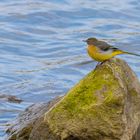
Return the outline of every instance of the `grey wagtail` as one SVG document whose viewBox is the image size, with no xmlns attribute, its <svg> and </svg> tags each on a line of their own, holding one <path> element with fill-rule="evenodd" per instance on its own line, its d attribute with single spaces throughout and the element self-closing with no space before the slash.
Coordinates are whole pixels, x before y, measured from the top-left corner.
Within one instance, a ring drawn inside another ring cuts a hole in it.
<svg viewBox="0 0 140 140">
<path fill-rule="evenodd" d="M 101 41 L 95 38 L 89 38 L 86 40 L 84 41 L 87 42 L 88 45 L 87 50 L 90 57 L 95 60 L 100 62 L 104 62 L 104 61 L 108 60 L 113 57 L 120 54 L 128 54 L 138 56 L 140 56 L 139 54 L 137 54 L 129 52 L 124 51 L 119 49 L 115 47 L 110 45 L 107 43 L 103 41 Z"/>
</svg>

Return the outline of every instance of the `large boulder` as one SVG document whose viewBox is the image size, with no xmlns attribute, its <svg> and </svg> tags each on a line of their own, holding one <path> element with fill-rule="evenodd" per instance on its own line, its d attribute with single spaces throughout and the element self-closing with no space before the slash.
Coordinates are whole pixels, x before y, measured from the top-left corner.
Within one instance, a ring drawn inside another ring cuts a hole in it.
<svg viewBox="0 0 140 140">
<path fill-rule="evenodd" d="M 140 139 L 138 133 L 138 129 L 140 122 L 140 84 L 137 77 L 127 64 L 127 63 L 119 59 L 114 58 L 100 65 L 96 69 L 92 71 L 68 92 L 65 96 L 57 101 L 52 107 L 48 108 L 46 112 L 40 118 L 24 127 L 18 131 L 12 129 L 8 129 L 10 134 L 9 140 L 23 140 L 27 139 L 32 140 L 132 140 L 136 140 Z"/>
</svg>

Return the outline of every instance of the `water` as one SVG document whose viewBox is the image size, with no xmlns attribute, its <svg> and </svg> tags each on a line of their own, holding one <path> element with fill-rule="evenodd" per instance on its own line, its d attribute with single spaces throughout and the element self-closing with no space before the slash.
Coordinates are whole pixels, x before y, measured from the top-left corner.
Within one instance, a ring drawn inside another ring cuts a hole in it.
<svg viewBox="0 0 140 140">
<path fill-rule="evenodd" d="M 106 41 L 125 50 L 140 54 L 140 1 L 138 0 L 114 0 L 62 0 L 13 0 L 15 1 L 8 0 L 0 0 L 0 53 L 1 51 L 0 60 L 0 94 L 16 96 L 24 101 L 19 104 L 10 102 L 0 99 L 0 138 L 3 140 L 5 136 L 6 123 L 14 118 L 22 111 L 31 104 L 39 102 L 48 101 L 59 95 L 65 94 L 70 88 L 95 67 L 96 62 L 88 63 L 90 59 L 86 52 L 85 44 L 82 40 L 93 36 Z M 118 56 L 125 60 L 126 60 L 140 78 L 140 57 L 125 55 L 124 56 Z"/>
</svg>

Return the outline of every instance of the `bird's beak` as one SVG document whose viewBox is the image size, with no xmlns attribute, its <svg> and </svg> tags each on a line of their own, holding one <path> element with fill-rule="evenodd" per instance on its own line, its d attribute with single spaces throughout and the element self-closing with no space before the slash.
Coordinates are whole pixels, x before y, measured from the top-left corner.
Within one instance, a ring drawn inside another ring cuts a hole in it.
<svg viewBox="0 0 140 140">
<path fill-rule="evenodd" d="M 87 40 L 82 40 L 83 42 L 87 42 Z"/>
</svg>

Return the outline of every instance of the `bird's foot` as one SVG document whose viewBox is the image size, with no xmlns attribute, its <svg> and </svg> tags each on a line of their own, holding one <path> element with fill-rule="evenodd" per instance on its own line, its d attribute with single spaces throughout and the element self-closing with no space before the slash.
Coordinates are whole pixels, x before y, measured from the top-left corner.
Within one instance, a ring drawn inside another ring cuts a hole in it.
<svg viewBox="0 0 140 140">
<path fill-rule="evenodd" d="M 101 64 L 101 62 L 98 62 L 95 68 L 95 69 L 99 67 Z"/>
<path fill-rule="evenodd" d="M 98 62 L 95 68 L 97 68 L 107 61 L 108 60 L 104 60 L 106 61 Z"/>
</svg>

